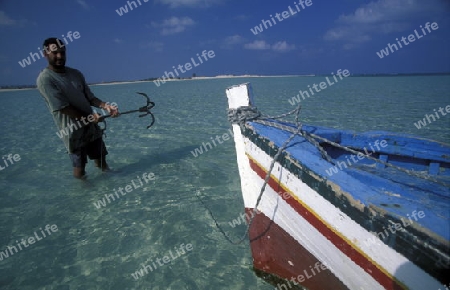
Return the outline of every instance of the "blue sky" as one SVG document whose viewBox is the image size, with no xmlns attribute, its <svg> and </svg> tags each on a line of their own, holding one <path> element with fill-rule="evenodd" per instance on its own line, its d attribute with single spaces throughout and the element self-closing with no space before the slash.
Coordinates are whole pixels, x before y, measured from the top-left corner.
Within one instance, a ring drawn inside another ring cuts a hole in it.
<svg viewBox="0 0 450 290">
<path fill-rule="evenodd" d="M 173 71 L 173 66 L 183 65 L 204 50 L 214 50 L 215 57 L 179 76 L 188 77 L 195 73 L 200 76 L 212 76 L 224 74 L 290 75 L 297 74 L 329 74 L 340 69 L 347 69 L 352 73 L 411 73 L 450 72 L 450 0 L 376 0 L 372 1 L 352 0 L 311 0 L 312 5 L 302 8 L 296 1 L 182 0 L 138 0 L 134 1 L 138 7 L 130 8 L 125 0 L 98 1 L 78 0 L 50 1 L 0 0 L 0 35 L 2 42 L 0 49 L 0 85 L 34 84 L 38 74 L 47 64 L 43 58 L 23 67 L 18 63 L 33 53 L 38 53 L 44 39 L 52 36 L 61 37 L 78 30 L 80 38 L 67 41 L 67 65 L 82 70 L 88 82 L 136 80 L 162 76 L 165 71 Z M 380 59 L 376 53 L 400 39 L 414 33 L 414 29 L 418 31 L 421 38 Z M 277 23 L 255 35 L 250 29 L 269 19 L 271 14 Z M 294 2 L 302 9 L 293 16 L 291 12 L 281 21 L 275 19 L 275 14 L 289 11 L 289 7 L 296 11 Z M 419 28 L 427 23 L 437 22 L 439 28 L 424 35 Z M 124 6 L 128 6 L 128 12 L 121 16 L 115 11 Z"/>
</svg>

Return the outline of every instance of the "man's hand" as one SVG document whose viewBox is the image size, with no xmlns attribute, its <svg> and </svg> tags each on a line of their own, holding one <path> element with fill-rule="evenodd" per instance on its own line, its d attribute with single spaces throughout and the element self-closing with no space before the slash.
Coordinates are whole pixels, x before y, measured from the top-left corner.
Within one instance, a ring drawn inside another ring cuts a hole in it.
<svg viewBox="0 0 450 290">
<path fill-rule="evenodd" d="M 103 107 L 103 109 L 105 109 L 111 116 L 111 117 L 115 118 L 113 117 L 118 117 L 120 114 L 117 106 L 113 106 L 109 104 L 105 104 Z"/>
</svg>

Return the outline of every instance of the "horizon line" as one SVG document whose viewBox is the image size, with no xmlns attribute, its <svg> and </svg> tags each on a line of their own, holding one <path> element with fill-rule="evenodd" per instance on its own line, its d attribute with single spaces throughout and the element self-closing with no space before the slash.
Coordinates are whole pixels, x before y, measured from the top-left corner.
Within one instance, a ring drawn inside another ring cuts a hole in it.
<svg viewBox="0 0 450 290">
<path fill-rule="evenodd" d="M 282 75 L 268 75 L 246 74 L 239 75 L 231 74 L 221 74 L 223 75 L 209 76 L 200 76 L 179 78 L 169 78 L 165 81 L 182 80 L 209 79 L 232 78 L 258 77 L 307 77 L 324 76 L 328 76 L 331 74 L 302 74 L 294 75 L 290 74 Z M 450 75 L 450 72 L 415 72 L 411 73 L 351 73 L 349 77 L 370 76 L 413 76 L 440 75 Z M 99 85 L 127 83 L 142 82 L 151 82 L 160 78 L 151 77 L 146 79 L 136 80 L 117 80 L 88 83 L 88 85 Z M 0 85 L 0 89 L 15 89 L 36 88 L 36 85 L 28 85 Z"/>
</svg>

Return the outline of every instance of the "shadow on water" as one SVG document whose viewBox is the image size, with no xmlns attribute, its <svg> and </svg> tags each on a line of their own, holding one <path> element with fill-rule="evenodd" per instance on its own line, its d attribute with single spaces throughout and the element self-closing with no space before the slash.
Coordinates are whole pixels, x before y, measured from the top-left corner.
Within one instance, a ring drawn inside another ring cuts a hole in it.
<svg viewBox="0 0 450 290">
<path fill-rule="evenodd" d="M 198 147 L 191 145 L 178 148 L 168 151 L 163 151 L 159 149 L 154 153 L 149 155 L 144 155 L 136 162 L 124 165 L 120 164 L 115 164 L 111 163 L 113 170 L 110 174 L 117 175 L 127 175 L 130 173 L 138 172 L 142 172 L 155 167 L 159 165 L 166 164 L 174 164 L 179 162 L 179 161 L 191 156 L 192 157 L 191 151 Z M 102 174 L 94 177 L 88 178 L 87 181 L 94 181 L 98 179 L 102 179 L 106 176 Z"/>
<path fill-rule="evenodd" d="M 168 164 L 175 163 L 192 155 L 190 151 L 194 151 L 193 150 L 198 147 L 192 145 L 188 146 L 182 147 L 172 150 L 168 151 L 163 151 L 157 150 L 159 151 L 150 155 L 143 155 L 141 159 L 137 162 L 125 165 L 116 169 L 122 172 L 127 172 L 142 171 L 142 168 L 151 168 L 163 164 Z"/>
</svg>

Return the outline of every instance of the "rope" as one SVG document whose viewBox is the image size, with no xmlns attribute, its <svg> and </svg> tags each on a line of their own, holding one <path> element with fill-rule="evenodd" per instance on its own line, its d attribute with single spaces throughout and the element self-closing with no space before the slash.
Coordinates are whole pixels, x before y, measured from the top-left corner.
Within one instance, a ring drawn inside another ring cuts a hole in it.
<svg viewBox="0 0 450 290">
<path fill-rule="evenodd" d="M 382 164 L 388 167 L 391 167 L 397 170 L 405 173 L 409 175 L 413 176 L 440 184 L 444 186 L 449 186 L 449 185 L 436 179 L 431 176 L 430 175 L 406 169 L 381 160 L 373 157 L 369 155 L 364 154 L 365 158 L 367 158 L 374 161 Z M 318 136 L 314 134 L 310 133 L 312 137 L 320 140 L 334 146 L 355 154 L 356 155 L 362 152 L 360 152 L 347 147 L 343 146 L 339 144 L 322 137 Z"/>
<path fill-rule="evenodd" d="M 285 117 L 294 113 L 297 115 L 295 119 L 297 126 L 297 128 L 284 143 L 279 149 L 275 155 L 269 167 L 269 169 L 265 177 L 264 183 L 262 187 L 258 196 L 256 204 L 253 208 L 252 213 L 247 225 L 245 232 L 239 240 L 234 241 L 229 237 L 218 223 L 212 212 L 199 196 L 197 194 L 196 196 L 207 210 L 214 222 L 216 226 L 226 239 L 228 241 L 232 244 L 236 245 L 240 244 L 247 239 L 250 227 L 257 213 L 257 208 L 261 200 L 267 184 L 269 180 L 276 161 L 277 161 L 282 152 L 286 149 L 288 145 L 296 135 L 301 135 L 302 127 L 299 121 L 299 115 L 301 108 L 299 105 L 296 109 L 288 113 L 275 117 L 263 117 L 264 118 L 272 119 L 275 118 Z M 248 107 L 241 107 L 237 109 L 230 109 L 228 112 L 228 116 L 231 123 L 236 123 L 242 126 L 249 120 L 255 120 L 260 117 L 261 119 L 262 115 L 256 108 Z"/>
<path fill-rule="evenodd" d="M 328 154 L 322 147 L 315 139 L 318 139 L 333 146 L 356 155 L 363 154 L 365 158 L 369 159 L 378 163 L 382 164 L 387 167 L 390 167 L 410 175 L 416 177 L 430 181 L 440 184 L 444 186 L 449 186 L 449 185 L 438 180 L 427 174 L 422 173 L 406 169 L 381 160 L 368 155 L 337 143 L 320 136 L 302 130 L 301 132 L 303 137 L 313 144 L 321 153 L 324 158 L 330 163 L 335 164 L 331 157 Z M 280 129 L 294 134 L 297 130 L 291 126 L 289 126 L 272 121 L 268 121 L 268 119 L 278 119 L 290 115 L 298 110 L 300 106 L 298 108 L 288 113 L 275 117 L 268 117 L 264 116 L 260 113 L 263 118 L 257 119 L 252 122 L 258 123 Z M 234 113 L 235 112 L 243 112 L 244 117 L 237 118 L 238 120 L 245 119 L 248 113 L 244 110 L 236 110 L 229 110 L 229 114 L 230 116 L 230 111 Z M 256 116 L 255 110 L 258 111 L 255 107 L 252 111 L 251 109 L 252 114 Z M 248 127 L 246 123 L 238 122 L 242 126 L 246 126 Z M 229 118 L 230 122 L 236 120 L 236 118 Z M 297 127 L 298 129 L 298 121 L 296 118 Z M 288 121 L 282 121 L 288 123 Z M 248 108 L 246 107 L 240 107 L 243 108 Z M 297 116 L 298 119 L 298 113 Z"/>
<path fill-rule="evenodd" d="M 381 160 L 337 143 L 320 136 L 304 131 L 300 122 L 299 117 L 301 106 L 299 105 L 296 109 L 281 115 L 272 117 L 263 115 L 256 107 L 244 106 L 234 109 L 228 109 L 228 119 L 230 123 L 239 125 L 242 129 L 245 127 L 250 128 L 250 126 L 246 123 L 250 121 L 272 127 L 291 133 L 289 137 L 278 150 L 271 163 L 263 184 L 252 212 L 251 218 L 248 221 L 246 230 L 242 237 L 237 241 L 233 241 L 224 231 L 217 221 L 212 212 L 198 195 L 196 196 L 207 210 L 219 230 L 229 242 L 236 245 L 242 243 L 247 237 L 251 225 L 257 212 L 258 207 L 274 166 L 280 155 L 287 147 L 294 137 L 298 135 L 303 137 L 316 147 L 320 152 L 323 158 L 329 162 L 335 164 L 332 159 L 316 139 L 320 140 L 333 146 L 354 154 L 362 154 L 367 158 L 376 162 L 413 176 L 440 184 L 448 187 L 449 185 L 434 178 L 429 175 L 406 169 Z M 282 119 L 293 114 L 295 114 L 295 127 L 279 123 L 284 122 L 288 124 L 293 123 Z M 277 119 L 280 121 L 275 122 Z"/>
<path fill-rule="evenodd" d="M 101 136 L 102 141 L 100 145 L 101 147 L 100 165 L 100 170 L 104 171 L 103 170 L 103 160 L 106 158 L 103 155 L 103 147 L 107 145 L 104 145 L 104 138 L 107 138 L 105 131 L 106 131 L 107 125 L 106 120 L 103 119 L 102 122 L 104 123 L 104 127 L 102 128 L 100 128 L 102 133 L 102 138 Z"/>
<path fill-rule="evenodd" d="M 237 245 L 241 243 L 246 240 L 249 232 L 250 227 L 257 213 L 257 208 L 262 198 L 265 188 L 268 183 L 272 171 L 276 161 L 278 160 L 278 158 L 288 145 L 291 141 L 300 131 L 300 128 L 297 133 L 292 135 L 287 139 L 283 145 L 278 151 L 274 157 L 271 163 L 268 171 L 265 178 L 264 183 L 262 187 L 258 196 L 257 201 L 252 211 L 251 217 L 247 224 L 247 227 L 244 234 L 238 241 L 234 241 L 226 234 L 218 223 L 211 211 L 201 199 L 196 195 L 200 201 L 206 208 L 220 231 L 231 244 Z"/>
<path fill-rule="evenodd" d="M 235 124 L 239 124 L 241 127 L 246 126 L 246 121 L 251 121 L 265 125 L 273 127 L 295 134 L 301 133 L 301 136 L 308 140 L 311 143 L 318 149 L 324 159 L 333 164 L 335 163 L 328 154 L 320 145 L 316 140 L 311 137 L 308 133 L 301 129 L 302 126 L 299 120 L 299 114 L 301 109 L 300 105 L 291 111 L 281 115 L 275 116 L 267 116 L 258 111 L 257 107 L 243 106 L 236 109 L 228 109 L 228 119 L 230 123 Z M 289 121 L 282 118 L 295 114 L 295 123 L 297 128 L 298 129 L 294 129 L 293 127 L 281 124 L 279 122 L 292 123 Z M 272 120 L 279 120 L 277 123 Z M 296 131 L 300 128 L 299 132 Z"/>
</svg>

